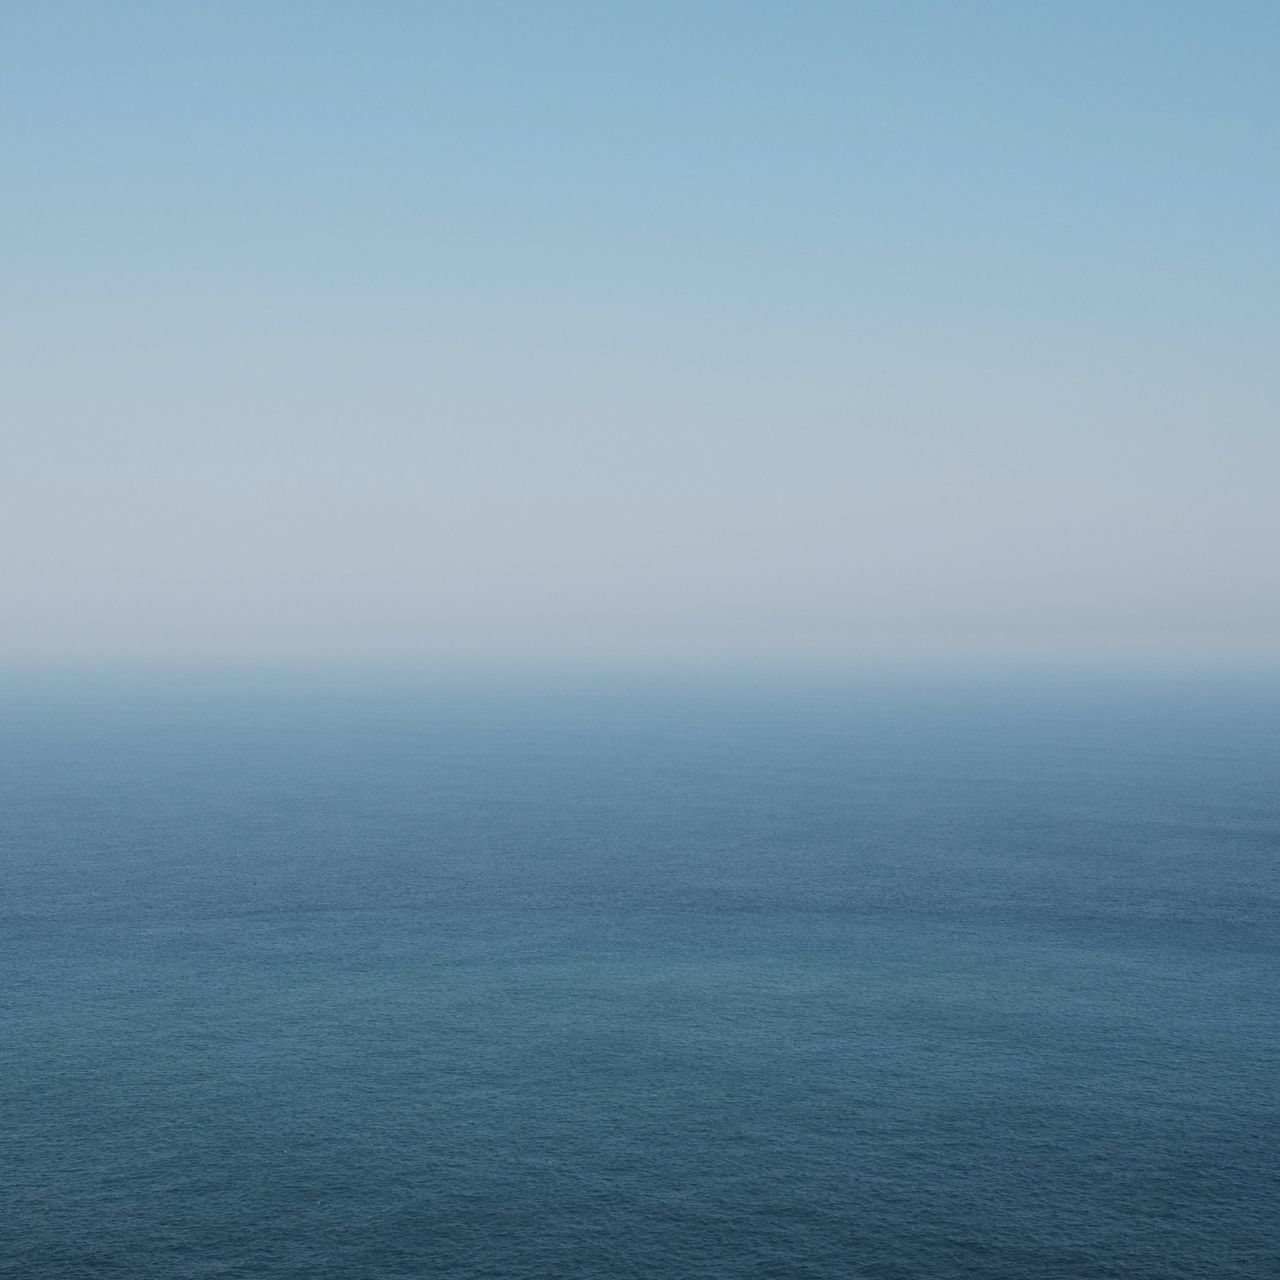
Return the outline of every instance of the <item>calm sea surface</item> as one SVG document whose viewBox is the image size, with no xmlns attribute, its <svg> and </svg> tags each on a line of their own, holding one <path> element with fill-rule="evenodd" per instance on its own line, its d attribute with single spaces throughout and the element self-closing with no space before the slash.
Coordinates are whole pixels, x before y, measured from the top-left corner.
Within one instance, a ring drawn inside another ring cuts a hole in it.
<svg viewBox="0 0 1280 1280">
<path fill-rule="evenodd" d="M 372 1278 L 841 1277 L 1265 1280 L 1280 1270 L 1280 691 L 1264 682 L 968 681 L 849 685 L 659 682 L 282 685 L 250 681 L 7 683 L 0 694 L 0 1275 L 36 1280 L 89 1277 Z"/>
</svg>

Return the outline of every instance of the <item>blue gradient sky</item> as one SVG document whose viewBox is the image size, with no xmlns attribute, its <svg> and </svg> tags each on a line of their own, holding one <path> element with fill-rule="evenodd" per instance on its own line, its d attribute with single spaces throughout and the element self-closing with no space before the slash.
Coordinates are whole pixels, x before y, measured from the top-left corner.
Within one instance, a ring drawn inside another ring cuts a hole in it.
<svg viewBox="0 0 1280 1280">
<path fill-rule="evenodd" d="M 41 3 L 1 12 L 4 466 L 0 471 L 2 658 L 396 661 L 458 656 L 859 658 L 884 654 L 1269 654 L 1280 646 L 1280 168 L 1280 6 L 1272 3 L 447 3 Z"/>
</svg>

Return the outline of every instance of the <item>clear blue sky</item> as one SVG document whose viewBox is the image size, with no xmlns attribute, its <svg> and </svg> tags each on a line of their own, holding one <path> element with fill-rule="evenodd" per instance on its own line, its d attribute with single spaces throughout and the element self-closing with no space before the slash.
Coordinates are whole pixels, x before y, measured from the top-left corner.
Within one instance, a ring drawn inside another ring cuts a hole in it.
<svg viewBox="0 0 1280 1280">
<path fill-rule="evenodd" d="M 1265 655 L 1280 646 L 1280 5 L 1268 2 L 750 3 L 36 2 L 0 9 L 3 465 L 0 469 L 0 655 L 8 659 L 407 661 L 453 655 L 851 658 L 890 653 Z"/>
</svg>

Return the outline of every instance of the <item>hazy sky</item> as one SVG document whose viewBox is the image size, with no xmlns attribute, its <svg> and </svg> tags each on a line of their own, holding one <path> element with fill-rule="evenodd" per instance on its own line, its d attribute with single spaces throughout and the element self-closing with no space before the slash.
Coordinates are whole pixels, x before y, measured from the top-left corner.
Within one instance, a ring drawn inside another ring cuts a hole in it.
<svg viewBox="0 0 1280 1280">
<path fill-rule="evenodd" d="M 0 8 L 2 138 L 0 655 L 9 659 L 411 659 L 449 655 L 856 657 L 887 652 L 1274 653 L 1280 633 L 1280 4 L 1243 2 L 877 3 L 221 1 L 11 0 Z"/>
</svg>

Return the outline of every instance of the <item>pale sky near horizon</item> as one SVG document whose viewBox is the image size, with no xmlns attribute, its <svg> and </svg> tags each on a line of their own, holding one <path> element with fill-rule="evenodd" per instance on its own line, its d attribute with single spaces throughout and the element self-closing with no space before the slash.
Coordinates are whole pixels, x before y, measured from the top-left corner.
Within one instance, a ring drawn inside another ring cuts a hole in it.
<svg viewBox="0 0 1280 1280">
<path fill-rule="evenodd" d="M 3 462 L 0 474 L 0 660 L 404 660 L 446 655 L 860 657 L 882 653 L 1280 654 L 1280 5 L 1269 3 L 684 3 L 26 2 L 0 6 Z"/>
</svg>

